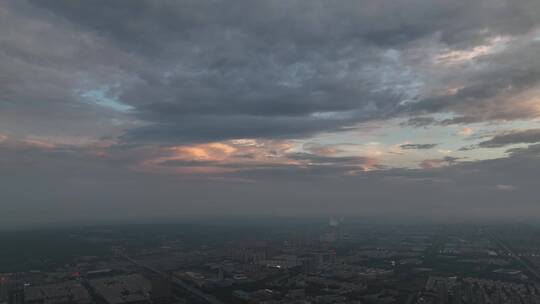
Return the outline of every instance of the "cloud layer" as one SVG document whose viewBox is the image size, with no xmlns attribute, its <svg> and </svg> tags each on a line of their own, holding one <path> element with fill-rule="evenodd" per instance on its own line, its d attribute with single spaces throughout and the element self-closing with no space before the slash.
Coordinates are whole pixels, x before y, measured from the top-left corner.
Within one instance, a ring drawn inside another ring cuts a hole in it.
<svg viewBox="0 0 540 304">
<path fill-rule="evenodd" d="M 319 0 L 265 1 L 89 1 L 47 0 L 0 1 L 0 145 L 2 177 L 10 185 L 1 199 L 9 202 L 9 211 L 19 215 L 18 201 L 40 208 L 69 200 L 85 201 L 65 210 L 80 212 L 96 201 L 118 201 L 118 208 L 129 206 L 131 198 L 141 214 L 148 208 L 138 197 L 166 202 L 162 214 L 173 210 L 204 214 L 194 202 L 214 202 L 234 184 L 236 192 L 216 210 L 267 212 L 277 200 L 297 201 L 294 211 L 309 209 L 312 203 L 323 213 L 328 211 L 323 202 L 332 194 L 343 200 L 343 210 L 376 210 L 384 200 L 396 205 L 396 197 L 406 197 L 398 210 L 437 210 L 424 207 L 436 200 L 451 202 L 478 200 L 479 210 L 511 193 L 527 208 L 532 208 L 530 172 L 536 165 L 536 143 L 540 142 L 540 3 L 536 0 L 511 0 L 445 1 L 423 0 L 342 1 L 335 3 Z M 302 196 L 291 189 L 275 195 L 292 181 L 302 184 Z M 143 196 L 133 184 L 148 184 L 153 189 Z M 216 188 L 214 197 L 187 188 Z M 42 189 L 35 196 L 23 192 L 24 185 Z M 268 195 L 265 204 L 248 205 L 255 197 Z M 502 176 L 500 170 L 514 174 L 514 181 Z M 255 187 L 242 197 L 245 184 Z M 310 182 L 318 190 L 308 190 Z M 178 195 L 182 202 L 173 204 Z"/>
</svg>

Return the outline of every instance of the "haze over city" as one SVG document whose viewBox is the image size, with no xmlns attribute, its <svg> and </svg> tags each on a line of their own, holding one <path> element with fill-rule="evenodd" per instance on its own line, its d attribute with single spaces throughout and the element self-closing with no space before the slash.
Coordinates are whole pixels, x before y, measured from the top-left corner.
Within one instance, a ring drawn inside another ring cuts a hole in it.
<svg viewBox="0 0 540 304">
<path fill-rule="evenodd" d="M 0 4 L 0 229 L 66 224 L 166 220 L 207 217 L 268 216 L 373 216 L 398 218 L 481 219 L 537 219 L 540 211 L 540 0 L 376 0 L 334 1 L 302 0 L 280 1 L 124 1 L 2 0 Z"/>
</svg>

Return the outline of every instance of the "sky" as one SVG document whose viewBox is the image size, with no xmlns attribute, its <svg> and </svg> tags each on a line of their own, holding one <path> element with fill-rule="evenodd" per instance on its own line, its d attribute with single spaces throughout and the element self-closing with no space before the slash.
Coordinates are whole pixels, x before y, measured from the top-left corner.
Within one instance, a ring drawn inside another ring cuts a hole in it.
<svg viewBox="0 0 540 304">
<path fill-rule="evenodd" d="M 0 0 L 0 228 L 59 223 L 241 215 L 318 216 L 322 215 L 405 216 L 460 218 L 537 218 L 540 207 L 540 0 L 339 0 L 227 0 L 139 1 Z"/>
</svg>

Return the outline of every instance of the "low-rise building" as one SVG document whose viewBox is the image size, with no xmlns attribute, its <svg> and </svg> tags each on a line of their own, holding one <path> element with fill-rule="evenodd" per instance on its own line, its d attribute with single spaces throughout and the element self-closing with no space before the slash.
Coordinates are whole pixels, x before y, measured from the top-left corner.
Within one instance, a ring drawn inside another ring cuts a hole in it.
<svg viewBox="0 0 540 304">
<path fill-rule="evenodd" d="M 25 288 L 24 292 L 25 304 L 31 304 L 87 304 L 91 302 L 87 290 L 79 282 L 68 282 L 64 283 L 52 284 L 37 286 L 30 286 Z"/>
<path fill-rule="evenodd" d="M 149 302 L 152 285 L 150 281 L 141 275 L 137 274 L 118 276 L 107 278 L 95 279 L 90 281 L 90 285 L 96 294 L 109 304 L 132 304 L 145 303 Z"/>
</svg>

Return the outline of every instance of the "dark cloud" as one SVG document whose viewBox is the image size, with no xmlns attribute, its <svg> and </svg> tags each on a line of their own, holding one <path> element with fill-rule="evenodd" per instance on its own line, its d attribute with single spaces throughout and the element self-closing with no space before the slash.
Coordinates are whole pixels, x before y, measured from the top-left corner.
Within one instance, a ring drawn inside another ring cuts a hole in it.
<svg viewBox="0 0 540 304">
<path fill-rule="evenodd" d="M 424 127 L 432 125 L 437 123 L 436 119 L 432 117 L 413 117 L 406 120 L 407 121 L 401 123 L 401 126 L 403 126 Z"/>
<path fill-rule="evenodd" d="M 512 46 L 508 41 L 508 46 L 492 54 L 481 55 L 469 65 L 457 64 L 463 70 L 457 70 L 450 68 L 442 71 L 444 82 L 440 84 L 442 89 L 453 89 L 452 91 L 441 94 L 432 94 L 419 99 L 419 101 L 410 105 L 410 110 L 414 112 L 426 113 L 454 113 L 456 117 L 425 123 L 435 123 L 443 125 L 458 124 L 488 121 L 498 121 L 536 118 L 539 114 L 538 109 L 534 101 L 540 81 L 540 63 L 540 57 L 537 52 L 538 44 L 534 36 L 530 36 Z"/>
<path fill-rule="evenodd" d="M 452 50 L 468 49 L 497 36 L 526 34 L 538 25 L 538 2 L 531 0 L 506 1 L 484 0 L 473 2 L 463 0 L 433 4 L 432 0 L 382 1 L 347 1 L 331 5 L 323 1 L 262 2 L 240 1 L 132 1 L 104 1 L 77 3 L 49 0 L 6 2 L 2 8 L 2 31 L 6 34 L 0 54 L 0 65 L 6 76 L 0 80 L 2 108 L 14 115 L 27 117 L 37 129 L 60 129 L 60 123 L 51 123 L 53 128 L 37 128 L 43 124 L 38 117 L 62 113 L 62 122 L 72 125 L 86 121 L 100 121 L 101 126 L 114 127 L 131 119 L 146 125 L 140 128 L 126 127 L 128 133 L 123 138 L 132 142 L 162 141 L 167 142 L 197 141 L 250 136 L 269 137 L 304 137 L 322 131 L 334 131 L 365 120 L 381 119 L 413 113 L 452 111 L 459 114 L 472 113 L 470 120 L 507 119 L 529 117 L 533 114 L 524 107 L 506 107 L 502 101 L 490 114 L 480 111 L 493 99 L 508 91 L 516 92 L 536 85 L 539 74 L 534 46 L 519 46 L 498 57 L 484 59 L 486 67 L 465 75 L 457 70 L 443 77 L 471 81 L 452 96 L 419 96 L 420 87 L 426 78 L 413 55 L 419 47 L 429 48 L 432 41 Z M 91 90 L 101 90 L 107 98 L 132 107 L 132 113 L 112 113 L 95 104 L 88 104 L 81 95 Z"/>
<path fill-rule="evenodd" d="M 373 158 L 368 157 L 348 156 L 330 156 L 318 155 L 310 153 L 291 153 L 286 155 L 288 159 L 296 160 L 300 160 L 307 161 L 309 165 L 322 165 L 341 166 L 345 165 L 350 166 L 356 166 L 361 167 L 366 165 L 372 168 L 381 168 L 383 167 L 377 164 L 377 160 Z"/>
<path fill-rule="evenodd" d="M 431 149 L 439 145 L 437 144 L 402 144 L 404 145 L 400 145 L 400 149 L 420 150 Z"/>
<path fill-rule="evenodd" d="M 247 115 L 233 116 L 209 115 L 181 117 L 169 123 L 156 123 L 133 129 L 122 137 L 125 142 L 165 142 L 169 143 L 188 142 L 203 142 L 236 138 L 300 138 L 330 129 L 340 132 L 340 126 L 348 121 L 352 125 L 352 120 L 342 120 L 338 118 L 292 117 L 260 117 Z"/>
<path fill-rule="evenodd" d="M 481 148 L 499 148 L 511 145 L 518 144 L 531 144 L 540 142 L 540 129 L 529 129 L 527 130 L 518 130 L 501 132 L 494 134 L 486 134 L 479 137 L 480 138 L 490 137 L 490 139 L 482 141 L 477 144 L 467 146 L 460 148 L 460 151 L 467 151 L 476 149 Z"/>
<path fill-rule="evenodd" d="M 496 148 L 503 147 L 508 145 L 517 144 L 527 144 L 540 142 L 540 129 L 528 129 L 530 130 L 517 131 L 513 131 L 501 134 L 495 136 L 489 140 L 478 143 L 478 147 L 483 148 Z"/>
<path fill-rule="evenodd" d="M 449 44 L 459 44 L 475 39 L 481 39 L 491 34 L 508 35 L 524 33 L 538 23 L 539 4 L 533 0 L 502 1 L 482 0 L 472 3 L 464 0 L 434 3 L 427 0 L 410 0 L 399 2 L 385 0 L 375 3 L 371 1 L 343 1 L 338 4 L 329 4 L 323 1 L 298 1 L 253 3 L 249 1 L 188 1 L 180 3 L 173 1 L 130 1 L 128 6 L 123 0 L 112 4 L 108 1 L 74 4 L 69 1 L 30 1 L 91 30 L 113 37 L 136 49 L 150 49 L 161 52 L 169 52 L 160 48 L 163 44 L 155 45 L 156 40 L 165 43 L 164 39 L 172 34 L 188 37 L 195 31 L 211 27 L 242 29 L 252 35 L 265 35 L 264 39 L 277 44 L 287 41 L 299 46 L 311 46 L 331 41 L 341 43 L 343 38 L 360 39 L 384 46 L 400 44 L 438 32 L 442 40 Z"/>
</svg>

